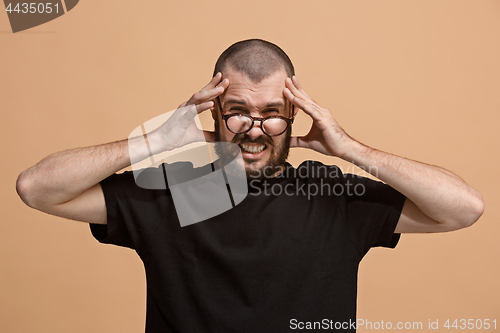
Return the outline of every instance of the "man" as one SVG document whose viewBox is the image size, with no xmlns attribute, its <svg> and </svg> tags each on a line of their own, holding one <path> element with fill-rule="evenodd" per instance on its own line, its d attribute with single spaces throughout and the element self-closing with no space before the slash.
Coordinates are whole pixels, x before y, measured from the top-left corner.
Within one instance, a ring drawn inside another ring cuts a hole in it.
<svg viewBox="0 0 500 333">
<path fill-rule="evenodd" d="M 350 137 L 337 123 L 330 112 L 313 101 L 300 85 L 288 56 L 276 45 L 260 40 L 247 40 L 232 45 L 218 59 L 213 77 L 209 84 L 180 106 L 194 106 L 181 108 L 164 124 L 146 136 L 152 154 L 174 149 L 199 140 L 230 142 L 239 145 L 249 183 L 249 195 L 234 208 L 205 221 L 184 227 L 180 227 L 170 190 L 150 190 L 138 187 L 131 172 L 114 174 L 136 160 L 147 158 L 151 152 L 140 150 L 139 138 L 60 152 L 49 156 L 19 176 L 17 190 L 23 201 L 29 206 L 54 215 L 91 223 L 92 233 L 99 241 L 134 248 L 144 262 L 147 280 L 146 332 L 279 332 L 300 328 L 333 329 L 355 332 L 357 270 L 359 262 L 370 248 L 376 246 L 395 247 L 400 233 L 451 231 L 470 226 L 481 216 L 484 208 L 481 195 L 457 176 L 446 170 L 382 152 L 364 145 Z M 309 161 L 295 169 L 285 161 L 290 147 L 303 147 L 344 159 L 372 172 L 386 184 L 365 178 L 342 174 L 337 167 Z M 299 109 L 311 117 L 314 123 L 305 137 L 291 137 L 291 125 Z M 215 122 L 215 133 L 197 130 L 192 120 L 195 114 L 210 109 Z"/>
</svg>

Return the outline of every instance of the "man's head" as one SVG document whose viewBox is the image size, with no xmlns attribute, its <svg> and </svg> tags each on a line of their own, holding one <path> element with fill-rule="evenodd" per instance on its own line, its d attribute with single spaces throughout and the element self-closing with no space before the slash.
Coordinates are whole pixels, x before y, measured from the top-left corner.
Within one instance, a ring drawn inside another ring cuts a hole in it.
<svg viewBox="0 0 500 333">
<path fill-rule="evenodd" d="M 242 73 L 256 83 L 267 77 L 280 69 L 284 69 L 290 78 L 295 74 L 294 67 L 291 61 L 285 52 L 281 48 L 274 44 L 264 40 L 256 39 L 251 39 L 238 42 L 233 44 L 220 55 L 216 63 L 213 75 L 214 76 L 219 72 L 224 73 L 226 66 L 230 66 L 238 72 Z"/>
<path fill-rule="evenodd" d="M 229 78 L 229 86 L 216 102 L 216 107 L 212 114 L 215 121 L 215 129 L 218 141 L 232 142 L 240 145 L 248 177 L 259 178 L 271 176 L 283 166 L 288 155 L 291 133 L 291 125 L 282 135 L 268 136 L 263 132 L 259 121 L 255 121 L 253 126 L 248 132 L 240 134 L 234 134 L 227 127 L 221 115 L 243 114 L 258 118 L 273 116 L 280 116 L 286 118 L 293 118 L 293 108 L 290 102 L 284 97 L 285 78 L 294 76 L 294 68 L 289 58 L 278 46 L 263 40 L 254 39 L 235 43 L 222 53 L 216 64 L 214 74 L 221 72 L 224 78 Z"/>
</svg>

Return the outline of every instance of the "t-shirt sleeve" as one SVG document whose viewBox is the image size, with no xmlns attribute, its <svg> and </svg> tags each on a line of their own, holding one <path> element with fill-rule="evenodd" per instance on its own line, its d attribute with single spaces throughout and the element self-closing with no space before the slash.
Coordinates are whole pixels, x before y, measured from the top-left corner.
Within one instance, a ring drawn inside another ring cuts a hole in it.
<svg viewBox="0 0 500 333">
<path fill-rule="evenodd" d="M 137 185 L 132 171 L 127 171 L 120 174 L 114 174 L 100 182 L 104 195 L 107 214 L 107 224 L 90 224 L 90 228 L 93 236 L 101 243 L 112 244 L 131 248 L 136 250 L 140 249 L 153 233 L 156 227 L 160 223 L 161 213 L 161 203 L 165 201 L 168 190 L 154 190 L 141 187 Z M 158 169 L 150 169 L 151 172 L 161 171 L 159 167 Z"/>
<path fill-rule="evenodd" d="M 406 198 L 405 196 L 390 186 L 382 182 L 350 174 L 345 174 L 343 178 L 346 202 L 345 209 L 347 228 L 350 238 L 363 256 L 367 253 L 370 248 L 379 246 L 393 248 L 397 245 L 400 237 L 400 233 L 394 233 Z"/>
</svg>

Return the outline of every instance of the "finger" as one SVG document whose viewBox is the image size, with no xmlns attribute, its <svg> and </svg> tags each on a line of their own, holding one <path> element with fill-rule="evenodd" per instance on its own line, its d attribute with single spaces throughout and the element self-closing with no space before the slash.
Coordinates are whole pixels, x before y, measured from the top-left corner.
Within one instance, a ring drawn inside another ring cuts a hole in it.
<svg viewBox="0 0 500 333">
<path fill-rule="evenodd" d="M 179 115 L 177 119 L 179 126 L 183 128 L 187 128 L 192 122 L 196 115 L 205 111 L 213 107 L 214 104 L 213 101 L 209 101 L 198 105 L 191 105 L 177 110 L 178 113 L 179 111 Z"/>
<path fill-rule="evenodd" d="M 283 92 L 286 98 L 296 106 L 300 109 L 307 113 L 309 115 L 310 115 L 314 122 L 315 121 L 319 121 L 322 119 L 323 115 L 318 105 L 312 101 L 307 101 L 300 98 L 294 95 L 288 88 L 284 88 Z"/>
<path fill-rule="evenodd" d="M 218 96 L 222 94 L 229 85 L 229 79 L 225 79 L 221 82 L 215 87 L 208 89 L 204 89 L 199 92 L 194 94 L 188 102 L 187 105 L 198 104 L 215 99 Z"/>
<path fill-rule="evenodd" d="M 227 89 L 228 85 L 229 87 L 229 80 L 230 79 L 226 78 L 220 82 L 217 86 L 218 87 L 222 87 L 225 89 L 223 90 Z"/>
<path fill-rule="evenodd" d="M 197 114 L 201 113 L 207 110 L 212 108 L 214 106 L 214 102 L 213 101 L 209 101 L 204 103 L 196 105 L 196 110 Z"/>
<path fill-rule="evenodd" d="M 310 97 L 305 91 L 302 87 L 296 76 L 293 76 L 292 78 L 292 82 L 298 90 L 306 96 L 310 98 Z"/>
<path fill-rule="evenodd" d="M 301 109 L 305 108 L 306 106 L 306 101 L 294 95 L 289 88 L 285 87 L 283 91 L 283 93 L 288 100 L 296 106 Z"/>
<path fill-rule="evenodd" d="M 206 89 L 210 89 L 215 87 L 220 81 L 222 77 L 222 73 L 220 72 L 218 72 L 211 80 L 202 90 Z"/>
<path fill-rule="evenodd" d="M 214 88 L 220 86 L 227 85 L 223 88 L 227 88 L 228 82 L 229 84 L 229 80 L 227 79 L 222 80 L 222 73 L 220 72 L 218 72 L 212 79 L 201 91 Z"/>
<path fill-rule="evenodd" d="M 187 105 L 187 101 L 184 102 L 178 106 L 178 110 L 179 109 Z"/>
<path fill-rule="evenodd" d="M 312 101 L 310 97 L 306 94 L 302 93 L 295 85 L 290 78 L 286 78 L 285 83 L 285 85 L 293 94 L 294 95 L 304 100 L 310 100 Z"/>
</svg>

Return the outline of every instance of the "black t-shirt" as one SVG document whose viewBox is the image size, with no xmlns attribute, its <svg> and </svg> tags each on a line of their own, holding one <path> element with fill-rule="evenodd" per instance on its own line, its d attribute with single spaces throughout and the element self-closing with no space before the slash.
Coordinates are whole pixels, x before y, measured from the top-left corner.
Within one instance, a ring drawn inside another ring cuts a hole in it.
<svg viewBox="0 0 500 333">
<path fill-rule="evenodd" d="M 309 327 L 334 329 L 343 326 L 342 332 L 354 332 L 353 325 L 356 319 L 357 274 L 359 262 L 371 247 L 380 246 L 395 248 L 400 236 L 394 232 L 405 198 L 402 194 L 385 184 L 370 179 L 342 173 L 337 166 L 326 166 L 318 162 L 306 161 L 296 169 L 289 164 L 279 177 L 262 181 L 251 180 L 247 197 L 234 208 L 210 219 L 184 227 L 180 225 L 169 190 L 150 190 L 137 187 L 132 172 L 112 175 L 101 182 L 107 209 L 107 225 L 91 224 L 92 233 L 100 242 L 133 248 L 144 262 L 147 282 L 147 301 L 146 332 L 284 332 L 303 327 Z"/>
</svg>

